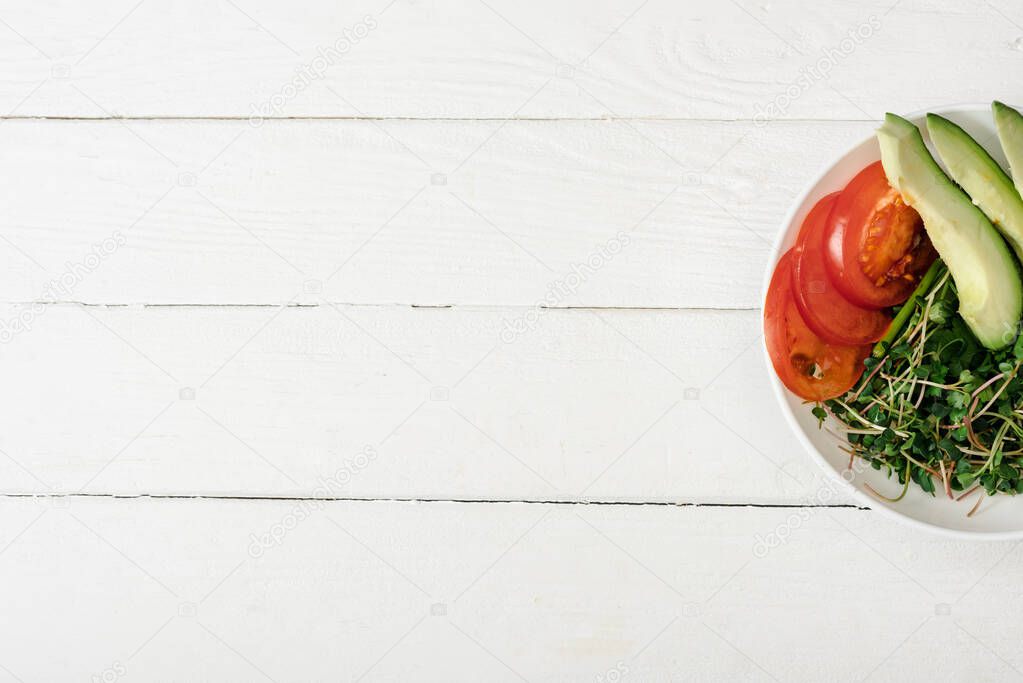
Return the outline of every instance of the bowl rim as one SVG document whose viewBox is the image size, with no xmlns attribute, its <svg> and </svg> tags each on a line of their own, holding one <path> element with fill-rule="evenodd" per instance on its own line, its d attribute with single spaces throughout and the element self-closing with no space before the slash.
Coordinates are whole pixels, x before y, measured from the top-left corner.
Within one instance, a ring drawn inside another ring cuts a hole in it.
<svg viewBox="0 0 1023 683">
<path fill-rule="evenodd" d="M 919 519 L 900 512 L 869 496 L 843 477 L 810 440 L 797 420 L 787 399 L 790 393 L 777 377 L 761 330 L 760 344 L 768 377 L 776 400 L 790 429 L 796 436 L 803 448 L 824 472 L 826 477 L 851 494 L 854 502 L 897 522 L 941 536 L 963 540 L 1007 541 L 1023 539 L 1023 529 L 1012 531 L 993 531 L 953 529 Z M 773 241 L 761 287 L 761 326 L 763 308 L 769 284 L 784 244 L 795 219 L 806 206 L 809 199 L 823 179 L 838 168 L 850 156 L 863 145 L 872 140 L 873 136 L 860 140 L 847 148 L 844 152 L 819 170 L 793 200 L 781 223 Z M 917 121 L 928 113 L 948 113 L 990 111 L 991 103 L 961 103 L 918 110 L 905 115 L 909 120 Z"/>
</svg>

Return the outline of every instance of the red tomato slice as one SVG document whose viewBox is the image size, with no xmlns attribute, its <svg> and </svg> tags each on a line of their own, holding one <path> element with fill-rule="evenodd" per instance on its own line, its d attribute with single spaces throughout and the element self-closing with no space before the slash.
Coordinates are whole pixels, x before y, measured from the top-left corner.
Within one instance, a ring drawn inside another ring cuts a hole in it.
<svg viewBox="0 0 1023 683">
<path fill-rule="evenodd" d="M 843 191 L 835 204 L 825 238 L 827 268 L 835 287 L 848 299 L 859 306 L 876 309 L 886 308 L 903 303 L 911 294 L 937 255 L 925 231 L 919 214 L 904 202 L 900 194 L 889 185 L 880 161 L 876 162 L 859 173 Z"/>
<path fill-rule="evenodd" d="M 807 401 L 821 401 L 843 395 L 856 384 L 864 369 L 863 361 L 871 351 L 871 345 L 856 346 L 829 344 L 813 332 L 806 324 L 797 307 L 792 286 L 792 267 L 794 263 L 794 250 L 789 250 L 778 262 L 769 286 L 764 307 L 764 332 L 767 349 L 777 375 L 789 390 Z"/>
<path fill-rule="evenodd" d="M 859 345 L 875 342 L 882 338 L 887 330 L 891 320 L 887 313 L 862 307 L 851 302 L 838 291 L 829 277 L 825 263 L 825 234 L 828 227 L 828 220 L 839 194 L 835 193 L 822 199 L 810 212 L 803 224 L 795 247 L 793 271 L 796 303 L 807 325 L 818 335 L 827 341 L 838 344 Z"/>
</svg>

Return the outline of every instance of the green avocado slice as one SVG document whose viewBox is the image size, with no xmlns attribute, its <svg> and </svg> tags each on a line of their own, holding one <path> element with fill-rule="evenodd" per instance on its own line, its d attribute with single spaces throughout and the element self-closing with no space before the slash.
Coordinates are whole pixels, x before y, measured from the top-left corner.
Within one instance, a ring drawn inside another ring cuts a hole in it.
<svg viewBox="0 0 1023 683">
<path fill-rule="evenodd" d="M 1008 161 L 1016 189 L 1023 195 L 1023 116 L 1016 110 L 1000 102 L 995 101 L 992 106 L 994 117 L 999 138 Z"/>
<path fill-rule="evenodd" d="M 955 185 L 941 169 L 927 149 L 919 129 L 907 120 L 889 113 L 877 133 L 884 169 L 890 184 L 902 194 L 904 200 L 919 212 L 931 241 L 948 268 L 956 284 L 960 301 L 960 314 L 981 343 L 989 349 L 999 349 L 1011 344 L 1015 338 L 1023 307 L 1023 289 L 1012 254 L 991 222 L 962 189 Z"/>
<path fill-rule="evenodd" d="M 936 114 L 928 114 L 927 125 L 930 136 L 952 179 L 960 185 L 1006 239 L 1019 259 L 1023 262 L 1023 200 L 1009 176 L 984 148 L 959 126 L 951 121 Z"/>
</svg>

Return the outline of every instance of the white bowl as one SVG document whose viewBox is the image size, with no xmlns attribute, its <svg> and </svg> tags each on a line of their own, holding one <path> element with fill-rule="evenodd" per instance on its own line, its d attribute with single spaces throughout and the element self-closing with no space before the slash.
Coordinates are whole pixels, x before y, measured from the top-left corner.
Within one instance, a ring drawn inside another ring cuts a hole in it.
<svg viewBox="0 0 1023 683">
<path fill-rule="evenodd" d="M 798 439 L 829 476 L 836 478 L 851 491 L 856 500 L 885 515 L 921 529 L 961 538 L 1001 540 L 1023 538 L 1023 496 L 999 495 L 985 499 L 973 517 L 966 517 L 981 493 L 977 492 L 961 502 L 950 501 L 938 483 L 936 494 L 931 496 L 912 483 L 905 497 L 896 504 L 881 500 L 870 493 L 865 483 L 887 496 L 896 497 L 903 487 L 894 477 L 889 479 L 884 472 L 860 466 L 855 473 L 848 471 L 849 455 L 838 448 L 842 442 L 830 432 L 820 429 L 808 406 L 786 389 L 774 373 L 765 345 L 764 350 L 771 382 L 781 408 Z M 803 221 L 810 210 L 823 196 L 841 189 L 863 168 L 881 158 L 876 138 L 872 137 L 854 147 L 820 174 L 797 199 L 782 224 L 782 230 L 775 243 L 764 280 L 765 295 L 778 258 L 792 246 Z M 989 104 L 948 106 L 926 110 L 945 116 L 960 125 L 985 147 L 1004 168 L 1008 169 L 997 135 Z M 930 144 L 924 121 L 925 111 L 907 116 L 919 125 L 926 141 Z"/>
</svg>

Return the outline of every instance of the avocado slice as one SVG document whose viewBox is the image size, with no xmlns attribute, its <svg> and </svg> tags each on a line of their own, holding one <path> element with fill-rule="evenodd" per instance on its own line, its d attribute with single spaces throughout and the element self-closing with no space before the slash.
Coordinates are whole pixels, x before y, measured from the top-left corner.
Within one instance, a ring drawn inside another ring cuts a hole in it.
<svg viewBox="0 0 1023 683">
<path fill-rule="evenodd" d="M 930 239 L 949 270 L 956 284 L 960 302 L 960 314 L 981 343 L 989 349 L 1003 348 L 1015 339 L 1023 307 L 1023 289 L 1012 254 L 990 221 L 965 193 L 948 178 L 928 151 L 918 128 L 907 120 L 889 113 L 877 133 L 884 169 L 889 182 L 921 216 Z"/>
<path fill-rule="evenodd" d="M 1016 189 L 1023 194 L 1023 116 L 1016 110 L 1000 102 L 995 101 L 992 107 L 998 135 L 1010 166 Z"/>
<path fill-rule="evenodd" d="M 948 119 L 935 114 L 927 114 L 927 125 L 930 136 L 952 179 L 961 186 L 1007 240 L 1019 259 L 1023 262 L 1023 200 L 1009 176 L 984 148 L 959 126 Z"/>
</svg>

